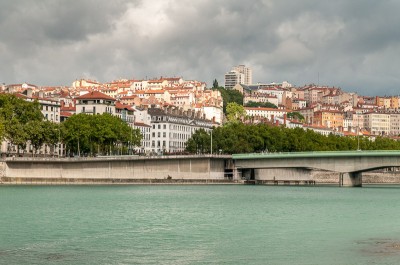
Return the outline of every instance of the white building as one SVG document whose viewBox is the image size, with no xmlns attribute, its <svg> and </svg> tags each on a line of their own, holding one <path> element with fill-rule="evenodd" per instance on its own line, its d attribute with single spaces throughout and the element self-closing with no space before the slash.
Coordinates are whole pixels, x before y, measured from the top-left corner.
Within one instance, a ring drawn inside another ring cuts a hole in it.
<svg viewBox="0 0 400 265">
<path fill-rule="evenodd" d="M 234 70 L 244 75 L 244 79 L 242 83 L 245 85 L 249 85 L 252 84 L 252 69 L 249 67 L 244 66 L 246 65 L 239 65 L 235 67 L 234 66 L 232 70 Z"/>
<path fill-rule="evenodd" d="M 235 85 L 240 84 L 248 85 L 252 84 L 252 69 L 249 67 L 244 66 L 246 65 L 240 65 L 232 68 L 232 70 L 226 73 L 224 77 L 224 83 L 225 89 L 232 89 Z"/>
<path fill-rule="evenodd" d="M 82 113 L 91 114 L 97 114 L 108 113 L 114 115 L 115 113 L 115 105 L 116 99 L 115 99 L 100 92 L 96 91 L 92 91 L 76 98 L 76 114 Z"/>
<path fill-rule="evenodd" d="M 252 107 L 245 107 L 246 115 L 256 117 L 262 117 L 266 118 L 271 121 L 272 121 L 276 120 L 274 119 L 279 117 L 281 118 L 283 117 L 287 114 L 287 110 L 277 109 L 272 108 Z"/>
<path fill-rule="evenodd" d="M 144 146 L 142 147 L 146 153 L 176 153 L 183 152 L 186 147 L 186 143 L 191 137 L 194 132 L 202 128 L 208 131 L 212 130 L 213 125 L 211 121 L 205 119 L 193 111 L 182 111 L 182 109 L 174 109 L 170 108 L 166 110 L 158 108 L 151 108 L 147 110 L 151 118 L 150 139 L 150 146 Z"/>
</svg>

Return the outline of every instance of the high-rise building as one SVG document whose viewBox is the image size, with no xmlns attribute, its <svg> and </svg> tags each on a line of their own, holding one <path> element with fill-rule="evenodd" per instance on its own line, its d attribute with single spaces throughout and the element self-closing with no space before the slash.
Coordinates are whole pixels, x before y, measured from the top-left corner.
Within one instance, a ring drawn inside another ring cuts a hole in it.
<svg viewBox="0 0 400 265">
<path fill-rule="evenodd" d="M 252 84 L 252 69 L 243 65 L 239 65 L 234 67 L 233 67 L 231 71 L 227 72 L 224 79 L 225 83 L 225 88 L 227 89 L 231 89 L 237 84 L 241 84 L 248 85 Z"/>
<path fill-rule="evenodd" d="M 240 73 L 244 75 L 244 79 L 243 84 L 246 85 L 251 85 L 252 83 L 252 69 L 249 67 L 244 66 L 246 65 L 239 65 L 233 68 L 238 71 Z"/>
</svg>

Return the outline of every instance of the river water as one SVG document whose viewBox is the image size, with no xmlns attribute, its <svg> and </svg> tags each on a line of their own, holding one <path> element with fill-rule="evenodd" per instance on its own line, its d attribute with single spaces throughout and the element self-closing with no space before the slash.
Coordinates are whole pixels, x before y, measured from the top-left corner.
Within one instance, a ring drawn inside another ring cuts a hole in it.
<svg viewBox="0 0 400 265">
<path fill-rule="evenodd" d="M 157 186 L 129 186 L 0 186 L 0 264 L 182 264 L 396 264 L 400 264 L 400 186 L 369 186 L 357 188 L 287 186 L 246 186 L 242 185 L 194 186 L 177 186 L 173 185 Z"/>
</svg>

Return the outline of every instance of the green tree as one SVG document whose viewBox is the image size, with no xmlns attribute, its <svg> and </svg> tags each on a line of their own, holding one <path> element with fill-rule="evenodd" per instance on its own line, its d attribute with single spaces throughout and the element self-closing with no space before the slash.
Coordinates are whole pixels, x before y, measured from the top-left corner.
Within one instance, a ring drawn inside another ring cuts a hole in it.
<svg viewBox="0 0 400 265">
<path fill-rule="evenodd" d="M 219 85 L 217 79 L 214 79 L 213 84 L 213 88 L 215 89 L 219 88 Z"/>
<path fill-rule="evenodd" d="M 34 157 L 36 153 L 37 155 L 37 151 L 42 147 L 45 142 L 45 139 L 47 132 L 45 131 L 44 124 L 46 122 L 42 121 L 33 120 L 28 122 L 25 126 L 25 130 L 27 135 L 27 141 L 28 139 L 33 147 L 33 155 Z"/>
<path fill-rule="evenodd" d="M 243 105 L 243 96 L 239 91 L 235 90 L 228 90 L 222 87 L 218 87 L 216 90 L 220 91 L 221 95 L 223 99 L 223 112 L 226 113 L 226 108 L 228 104 L 233 102 L 238 104 L 239 105 Z"/>
<path fill-rule="evenodd" d="M 287 118 L 292 119 L 296 119 L 300 121 L 304 121 L 305 119 L 303 115 L 298 112 L 290 112 L 287 114 Z"/>
<path fill-rule="evenodd" d="M 195 131 L 191 138 L 187 141 L 186 146 L 186 150 L 192 153 L 200 154 L 205 153 L 209 153 L 210 151 L 211 145 L 210 140 L 211 142 L 211 135 L 207 133 L 204 129 L 200 129 Z"/>
<path fill-rule="evenodd" d="M 1 136 L 0 134 L 1 139 L 5 138 L 10 141 L 10 143 L 17 146 L 17 152 L 19 153 L 21 149 L 25 149 L 28 138 L 27 130 L 25 127 L 28 122 L 39 121 L 43 120 L 43 116 L 41 112 L 39 103 L 37 101 L 33 102 L 28 102 L 23 99 L 11 94 L 0 94 L 0 121 L 2 121 L 3 126 L 4 130 L 0 130 Z"/>
<path fill-rule="evenodd" d="M 115 153 L 122 154 L 124 150 L 126 151 L 128 146 L 135 146 L 140 144 L 142 136 L 138 129 L 133 129 L 126 123 L 117 117 L 105 113 L 101 115 L 92 115 L 80 114 L 71 116 L 68 120 L 64 122 L 62 132 L 63 138 L 70 152 L 77 154 L 85 153 L 90 154 L 110 154 Z"/>
<path fill-rule="evenodd" d="M 244 119 L 246 115 L 246 112 L 243 106 L 238 104 L 234 102 L 230 102 L 232 103 L 228 103 L 226 111 L 227 120 L 230 122 L 238 122 Z"/>
<path fill-rule="evenodd" d="M 50 147 L 51 153 L 52 154 L 54 154 L 56 144 L 61 144 L 62 137 L 61 139 L 61 128 L 62 124 L 58 124 L 48 121 L 44 121 L 43 127 L 44 127 L 45 136 L 44 139 L 44 143 L 46 144 Z"/>
<path fill-rule="evenodd" d="M 273 108 L 277 109 L 278 108 L 275 104 L 268 102 L 256 102 L 250 101 L 246 104 L 244 105 L 247 107 L 258 107 Z"/>
</svg>

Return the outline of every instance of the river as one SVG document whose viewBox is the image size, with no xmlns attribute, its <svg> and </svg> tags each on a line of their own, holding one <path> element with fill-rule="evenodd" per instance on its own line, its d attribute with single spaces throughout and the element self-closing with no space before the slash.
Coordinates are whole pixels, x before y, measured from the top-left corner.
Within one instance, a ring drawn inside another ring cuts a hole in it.
<svg viewBox="0 0 400 265">
<path fill-rule="evenodd" d="M 167 185 L 161 186 L 129 185 L 123 186 L 0 186 L 0 264 L 189 264 L 400 264 L 400 186 L 366 186 L 359 188 L 288 186 L 202 185 Z"/>
</svg>

